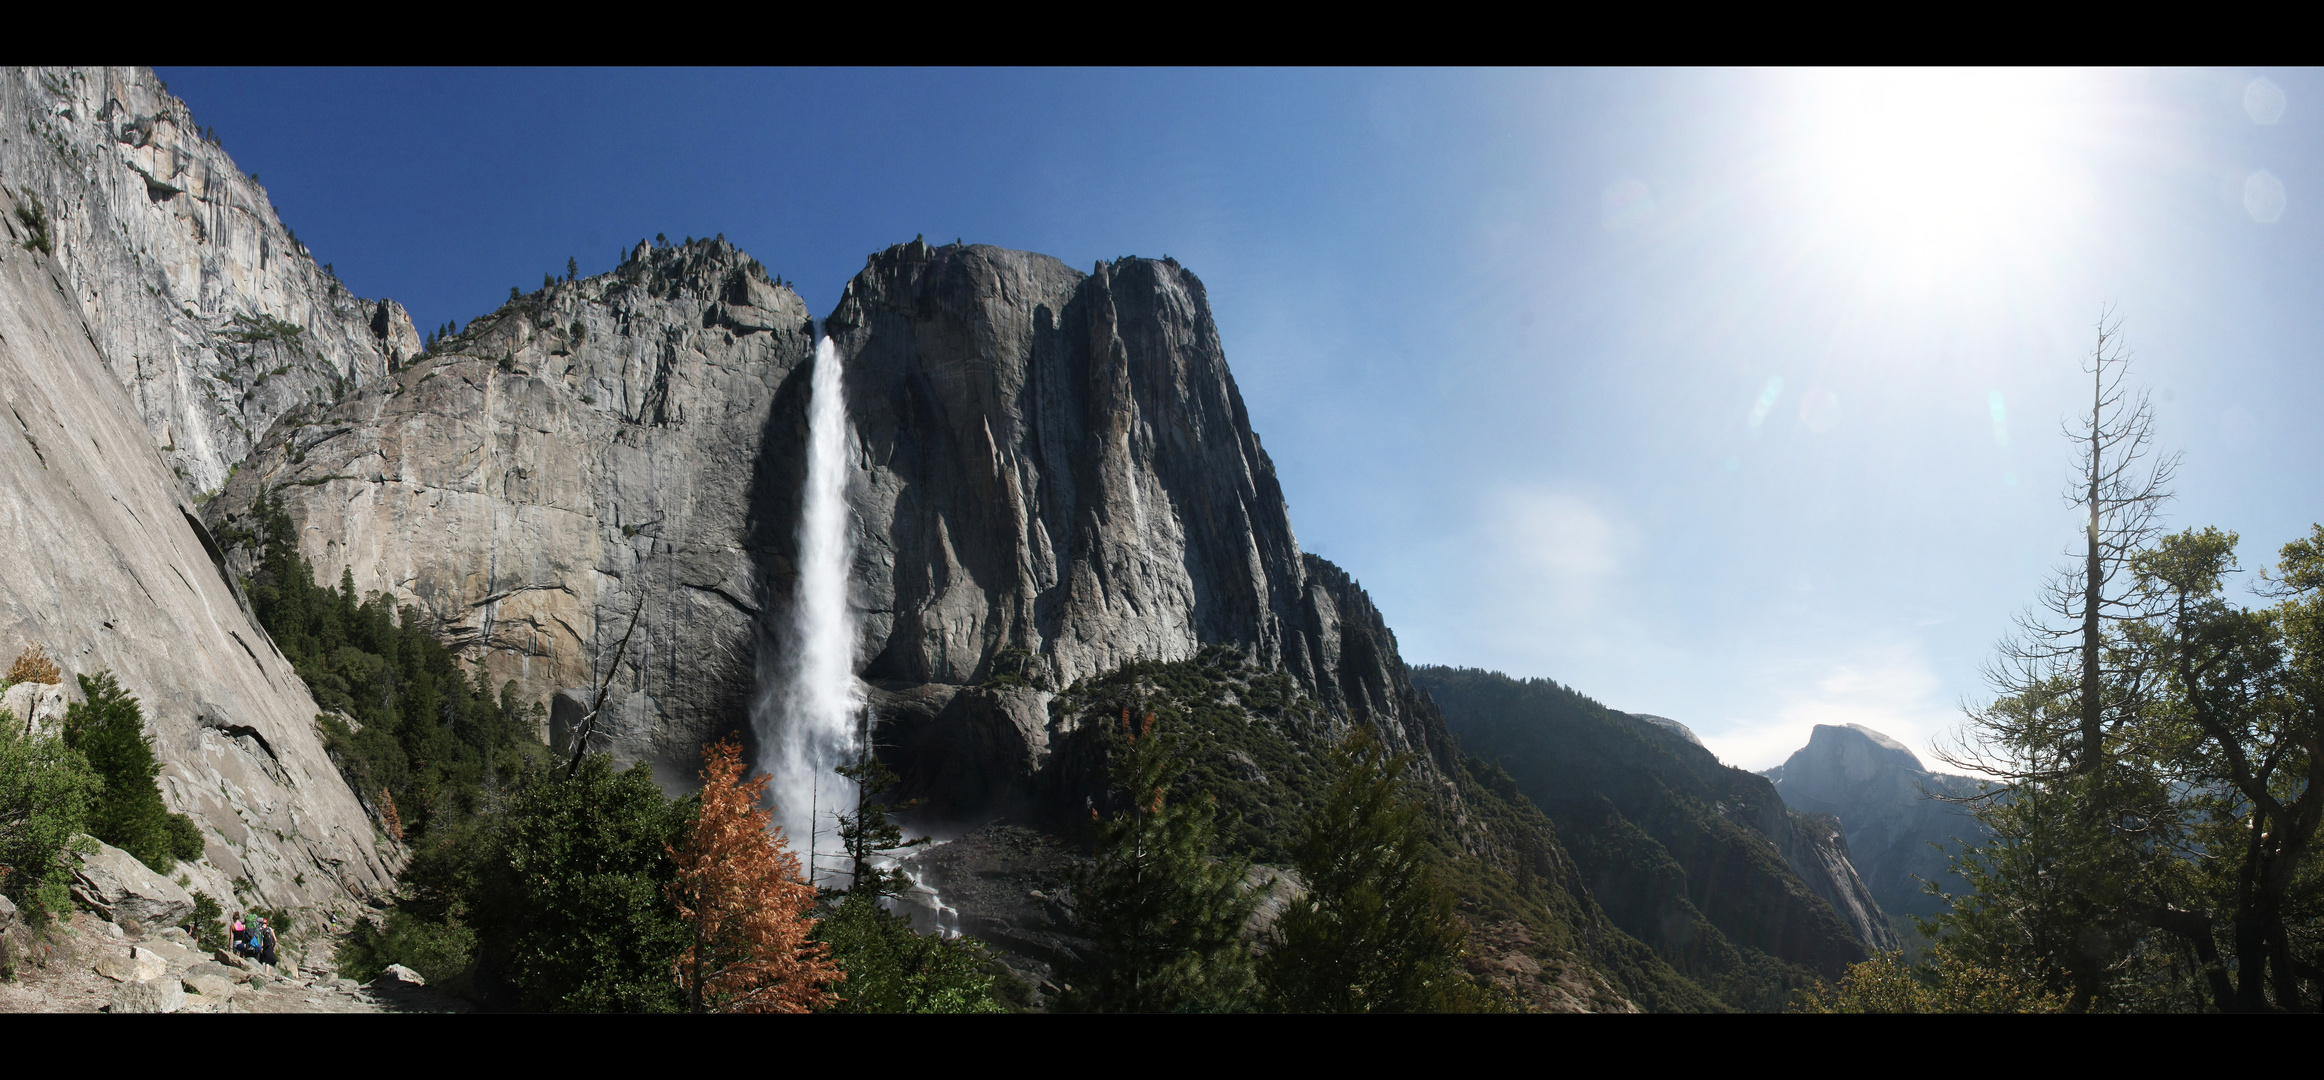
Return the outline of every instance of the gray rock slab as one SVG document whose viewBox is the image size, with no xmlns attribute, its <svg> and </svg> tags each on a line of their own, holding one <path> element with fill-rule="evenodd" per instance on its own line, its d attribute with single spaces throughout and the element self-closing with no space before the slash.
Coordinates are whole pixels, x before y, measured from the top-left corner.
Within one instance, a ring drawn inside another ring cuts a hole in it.
<svg viewBox="0 0 2324 1080">
<path fill-rule="evenodd" d="M 136 1013 L 171 1013 L 179 1011 L 187 1005 L 185 991 L 178 980 L 173 978 L 155 978 L 125 983 L 114 991 L 108 1009 L 113 1014 Z"/>
<path fill-rule="evenodd" d="M 193 816 L 207 841 L 203 859 L 174 870 L 212 897 L 232 897 L 236 878 L 249 882 L 258 904 L 299 909 L 389 887 L 400 852 L 381 842 L 313 731 L 314 703 L 305 686 L 247 613 L 209 535 L 91 335 L 91 324 L 54 257 L 22 248 L 19 236 L 0 246 L 0 414 L 13 429 L 0 442 L 0 591 L 0 642 L 41 642 L 65 670 L 66 697 L 78 695 L 76 677 L 109 670 L 138 701 L 162 772 L 157 781 L 168 808 Z M 17 174 L 0 167 L 0 204 L 26 205 Z M 0 206 L 0 232 L 23 227 L 10 206 Z M 0 97 L 30 75 L 0 71 Z"/>
<path fill-rule="evenodd" d="M 85 838 L 95 849 L 92 853 L 77 855 L 79 862 L 71 888 L 73 896 L 116 923 L 126 920 L 154 930 L 181 921 L 194 911 L 194 900 L 184 889 L 149 868 L 125 851 Z"/>
</svg>

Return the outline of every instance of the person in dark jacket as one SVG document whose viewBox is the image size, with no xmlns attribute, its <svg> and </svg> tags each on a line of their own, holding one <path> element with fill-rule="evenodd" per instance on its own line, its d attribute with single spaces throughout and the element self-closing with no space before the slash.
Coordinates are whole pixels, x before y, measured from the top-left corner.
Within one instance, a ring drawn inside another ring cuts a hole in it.
<svg viewBox="0 0 2324 1080">
<path fill-rule="evenodd" d="M 258 958 L 260 963 L 271 967 L 277 964 L 277 943 L 276 934 L 266 918 L 261 917 L 255 930 L 259 953 Z"/>
</svg>

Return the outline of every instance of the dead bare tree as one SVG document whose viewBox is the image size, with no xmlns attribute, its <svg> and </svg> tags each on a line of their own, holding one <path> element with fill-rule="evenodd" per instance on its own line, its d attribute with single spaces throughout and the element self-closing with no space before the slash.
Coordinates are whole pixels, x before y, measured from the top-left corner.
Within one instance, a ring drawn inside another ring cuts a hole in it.
<svg viewBox="0 0 2324 1080">
<path fill-rule="evenodd" d="M 642 589 L 627 629 L 619 642 L 611 664 L 607 667 L 590 709 L 585 715 L 574 736 L 573 753 L 567 769 L 567 780 L 572 778 L 586 753 L 612 682 L 616 676 L 642 612 L 645 596 Z"/>
<path fill-rule="evenodd" d="M 2152 597 L 2139 588 L 2131 564 L 2134 556 L 2161 536 L 2161 508 L 2172 496 L 2170 485 L 2179 457 L 2153 451 L 2153 416 L 2148 394 L 2125 385 L 2130 356 L 2122 344 L 2119 317 L 2103 310 L 2085 370 L 2091 378 L 2088 410 L 2063 424 L 2063 433 L 2076 448 L 2077 474 L 2063 495 L 2084 516 L 2084 536 L 2074 560 L 2044 587 L 2039 606 L 2018 617 L 2016 633 L 2000 645 L 1985 670 L 1987 681 L 2011 707 L 1970 710 L 1970 736 L 1938 751 L 1947 764 L 2014 782 L 2096 774 L 2104 765 L 2109 731 L 2122 731 L 2151 695 L 2161 671 L 2119 631 L 2125 623 L 2145 623 L 2157 616 Z"/>
</svg>

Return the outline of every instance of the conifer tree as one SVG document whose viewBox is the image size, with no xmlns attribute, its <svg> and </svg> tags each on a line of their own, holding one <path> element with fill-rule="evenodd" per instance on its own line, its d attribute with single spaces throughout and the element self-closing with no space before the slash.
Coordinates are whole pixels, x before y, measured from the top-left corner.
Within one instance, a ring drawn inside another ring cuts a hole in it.
<svg viewBox="0 0 2324 1080">
<path fill-rule="evenodd" d="M 645 762 L 616 773 L 607 754 L 588 755 L 574 776 L 539 768 L 522 773 L 482 840 L 473 883 L 464 889 L 486 982 L 509 985 L 527 1010 L 580 1012 L 682 1012 L 688 1003 L 672 975 L 690 935 L 668 893 L 676 874 L 669 848 L 685 836 L 689 799 L 674 804 L 662 796 Z"/>
<path fill-rule="evenodd" d="M 88 816 L 88 831 L 98 839 L 126 851 L 159 873 L 168 871 L 177 861 L 199 859 L 204 849 L 200 831 L 190 818 L 168 812 L 155 781 L 161 769 L 144 730 L 140 702 L 121 688 L 109 671 L 77 677 L 86 701 L 68 705 L 63 734 L 66 745 L 80 752 L 105 783 Z"/>
<path fill-rule="evenodd" d="M 693 1012 L 802 1013 L 835 1002 L 828 988 L 846 977 L 828 958 L 829 946 L 810 940 L 815 893 L 779 832 L 770 831 L 771 810 L 760 808 L 767 776 L 745 779 L 739 745 L 730 738 L 706 747 L 700 810 L 683 846 L 671 849 L 677 872 L 669 893 L 689 931 L 690 942 L 678 959 L 676 975 Z"/>
<path fill-rule="evenodd" d="M 1273 946 L 1259 961 L 1259 975 L 1275 1008 L 1295 1012 L 1343 1013 L 1475 1011 L 1487 1002 L 1458 964 L 1467 929 L 1455 916 L 1455 895 L 1433 877 L 1418 805 L 1402 796 L 1399 783 L 1410 757 L 1390 754 L 1365 727 L 1358 727 L 1331 753 L 1330 766 L 1337 778 L 1322 804 L 1311 811 L 1293 853 L 1308 894 L 1288 907 L 1275 926 Z"/>
<path fill-rule="evenodd" d="M 912 888 L 909 876 L 898 867 L 879 868 L 873 860 L 928 843 L 926 836 L 906 841 L 903 829 L 889 819 L 890 812 L 909 809 L 911 804 L 896 806 L 875 800 L 874 796 L 893 787 L 899 777 L 875 756 L 867 738 L 856 762 L 834 770 L 856 784 L 858 800 L 855 812 L 837 814 L 839 839 L 851 863 L 850 894 L 874 900 L 900 895 Z"/>
<path fill-rule="evenodd" d="M 1214 857 L 1213 804 L 1208 799 L 1170 802 L 1168 788 L 1188 766 L 1173 735 L 1156 730 L 1153 716 L 1134 728 L 1126 708 L 1122 718 L 1122 741 L 1108 761 L 1115 796 L 1124 804 L 1118 812 L 1097 822 L 1100 843 L 1096 859 L 1074 882 L 1073 895 L 1078 930 L 1095 944 L 1096 955 L 1083 965 L 1062 1005 L 1073 1009 L 1107 1012 L 1223 1012 L 1245 1007 L 1255 986 L 1249 953 L 1241 932 L 1258 899 L 1244 887 L 1248 859 Z"/>
</svg>

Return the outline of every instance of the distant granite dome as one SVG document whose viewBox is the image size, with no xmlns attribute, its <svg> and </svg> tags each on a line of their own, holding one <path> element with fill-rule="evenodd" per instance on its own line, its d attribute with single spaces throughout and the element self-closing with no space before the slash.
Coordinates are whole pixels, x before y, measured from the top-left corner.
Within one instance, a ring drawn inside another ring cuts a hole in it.
<svg viewBox="0 0 2324 1080">
<path fill-rule="evenodd" d="M 1940 799 L 1975 792 L 1975 780 L 1930 772 L 1907 746 L 1887 735 L 1858 724 L 1842 726 L 1816 725 L 1807 746 L 1794 753 L 1784 765 L 1763 772 L 1788 807 L 1806 813 L 1831 813 L 1839 818 L 1857 869 L 1885 911 L 1894 916 L 1933 915 L 1945 910 L 1941 899 L 1924 894 L 1922 880 L 1937 880 L 1947 892 L 1966 892 L 1966 884 L 1950 871 L 1948 855 L 1929 845 L 1935 843 L 1957 852 L 1956 837 L 1968 838 L 1982 835 L 1963 807 Z"/>
</svg>

